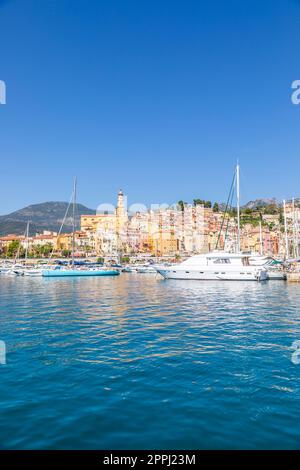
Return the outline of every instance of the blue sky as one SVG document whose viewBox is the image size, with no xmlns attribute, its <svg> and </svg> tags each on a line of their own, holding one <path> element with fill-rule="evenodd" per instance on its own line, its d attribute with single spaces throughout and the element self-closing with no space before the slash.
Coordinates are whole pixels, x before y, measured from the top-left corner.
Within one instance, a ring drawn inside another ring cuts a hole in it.
<svg viewBox="0 0 300 470">
<path fill-rule="evenodd" d="M 116 193 L 121 187 L 128 196 L 129 203 L 172 203 L 182 199 L 189 202 L 195 197 L 222 201 L 226 199 L 236 159 L 240 161 L 242 169 L 242 202 L 258 197 L 282 197 L 300 196 L 299 178 L 300 162 L 300 107 L 291 103 L 291 82 L 300 78 L 299 46 L 300 42 L 300 0 L 232 0 L 228 1 L 126 0 L 97 1 L 73 0 L 0 0 L 0 79 L 7 83 L 7 105 L 0 105 L 0 213 L 4 214 L 29 204 L 52 200 L 68 200 L 74 174 L 78 177 L 78 200 L 92 208 L 103 202 L 114 202 Z"/>
</svg>

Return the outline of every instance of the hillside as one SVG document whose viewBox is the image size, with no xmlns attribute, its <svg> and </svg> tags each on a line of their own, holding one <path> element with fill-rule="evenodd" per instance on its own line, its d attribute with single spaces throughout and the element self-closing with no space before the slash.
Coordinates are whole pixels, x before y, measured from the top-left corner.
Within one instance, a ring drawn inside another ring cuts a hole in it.
<svg viewBox="0 0 300 470">
<path fill-rule="evenodd" d="M 244 208 L 253 209 L 261 207 L 265 207 L 270 205 L 274 205 L 278 207 L 281 205 L 281 201 L 280 203 L 276 198 L 263 198 L 261 199 L 257 199 L 253 201 L 249 201 L 248 203 L 243 206 Z"/>
<path fill-rule="evenodd" d="M 24 234 L 26 227 L 27 221 L 30 221 L 30 235 L 40 232 L 44 230 L 58 231 L 62 222 L 68 206 L 68 202 L 47 202 L 43 203 L 31 205 L 7 215 L 0 216 L 0 236 L 14 233 L 15 234 Z M 87 214 L 95 214 L 94 210 L 88 208 L 81 204 L 76 204 L 76 228 L 79 228 L 80 220 L 80 215 Z M 72 229 L 72 211 L 70 210 L 66 219 L 63 232 L 70 232 Z"/>
</svg>

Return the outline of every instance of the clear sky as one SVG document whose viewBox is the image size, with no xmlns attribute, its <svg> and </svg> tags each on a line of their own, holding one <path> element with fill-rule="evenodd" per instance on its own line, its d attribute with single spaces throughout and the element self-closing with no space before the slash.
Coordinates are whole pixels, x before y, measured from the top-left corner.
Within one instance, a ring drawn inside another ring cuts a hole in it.
<svg viewBox="0 0 300 470">
<path fill-rule="evenodd" d="M 78 200 L 94 209 L 100 202 L 115 202 L 116 193 L 121 187 L 131 203 L 173 203 L 180 199 L 191 201 L 194 197 L 222 201 L 226 199 L 237 157 L 242 167 L 242 202 L 259 197 L 282 197 L 300 196 L 300 107 L 291 103 L 291 83 L 300 77 L 299 45 L 300 41 L 300 0 L 180 0 L 0 0 L 0 79 L 7 83 L 7 105 L 0 105 L 0 215 L 30 204 L 52 200 L 69 200 L 73 176 L 78 176 Z"/>
</svg>

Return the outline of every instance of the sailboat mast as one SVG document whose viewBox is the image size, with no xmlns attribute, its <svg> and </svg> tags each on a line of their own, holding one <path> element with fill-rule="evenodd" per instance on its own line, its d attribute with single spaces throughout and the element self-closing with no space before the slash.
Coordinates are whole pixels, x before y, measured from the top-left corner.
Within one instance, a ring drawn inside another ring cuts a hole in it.
<svg viewBox="0 0 300 470">
<path fill-rule="evenodd" d="M 72 244 L 72 266 L 74 266 L 74 261 L 75 243 L 75 231 L 76 227 L 75 220 L 76 200 L 76 192 L 77 180 L 75 176 L 74 180 L 73 189 L 73 221 Z"/>
<path fill-rule="evenodd" d="M 259 225 L 260 241 L 260 255 L 263 255 L 263 244 L 262 229 L 262 223 L 263 222 L 259 221 Z"/>
<path fill-rule="evenodd" d="M 25 262 L 27 261 L 28 253 L 29 237 L 29 221 L 27 222 L 26 231 L 26 240 L 25 257 Z"/>
<path fill-rule="evenodd" d="M 237 252 L 240 252 L 240 168 L 239 164 L 237 164 L 236 169 L 236 192 L 237 192 L 236 196 L 237 208 L 237 230 L 238 228 L 237 235 Z"/>
<path fill-rule="evenodd" d="M 293 196 L 292 200 L 292 204 L 293 218 L 293 255 L 296 259 L 297 255 L 297 250 L 296 233 L 296 225 L 295 208 L 295 201 Z"/>
<path fill-rule="evenodd" d="M 296 241 L 296 258 L 300 257 L 299 256 L 299 211 L 298 207 L 296 212 L 296 206 L 295 208 L 295 223 Z"/>
<path fill-rule="evenodd" d="M 289 256 L 289 250 L 288 237 L 287 224 L 286 207 L 286 202 L 287 201 L 283 200 L 284 217 L 284 221 L 285 237 L 285 255 L 287 260 Z"/>
</svg>

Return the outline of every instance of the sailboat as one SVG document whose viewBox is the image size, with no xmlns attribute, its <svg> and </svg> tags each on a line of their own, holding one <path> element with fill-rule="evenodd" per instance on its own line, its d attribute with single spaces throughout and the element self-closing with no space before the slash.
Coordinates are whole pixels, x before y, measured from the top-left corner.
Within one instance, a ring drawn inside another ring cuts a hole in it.
<svg viewBox="0 0 300 470">
<path fill-rule="evenodd" d="M 42 274 L 42 269 L 38 267 L 32 266 L 28 266 L 27 263 L 28 258 L 29 238 L 29 227 L 30 223 L 28 220 L 26 228 L 26 237 L 25 254 L 24 265 L 16 271 L 15 272 L 20 275 L 27 276 L 41 276 Z"/>
<path fill-rule="evenodd" d="M 240 246 L 240 166 L 237 164 L 231 190 L 234 182 L 236 183 L 237 213 L 237 234 L 236 253 L 232 253 L 217 250 L 204 254 L 196 255 L 179 264 L 171 266 L 156 267 L 157 272 L 161 274 L 166 279 L 197 280 L 205 280 L 262 281 L 267 279 L 267 272 L 265 268 L 261 266 L 252 266 L 249 261 L 250 256 L 246 254 L 241 253 Z"/>
<path fill-rule="evenodd" d="M 72 199 L 73 210 L 72 219 L 72 258 L 71 265 L 65 267 L 57 266 L 52 269 L 42 269 L 42 277 L 59 277 L 92 276 L 115 276 L 120 274 L 118 270 L 109 269 L 87 268 L 75 265 L 75 231 L 76 227 L 75 220 L 76 195 L 77 191 L 77 180 L 75 177 L 73 186 Z"/>
<path fill-rule="evenodd" d="M 21 243 L 19 246 L 15 257 L 14 264 L 11 268 L 11 273 L 15 274 L 19 276 L 23 276 L 26 270 L 26 266 L 28 255 L 29 234 L 29 227 L 30 223 L 31 222 L 27 221 L 26 228 L 24 233 L 25 241 L 25 255 L 24 260 L 21 264 L 19 257 L 20 259 L 20 255 Z M 19 262 L 16 261 L 19 260 Z"/>
</svg>

